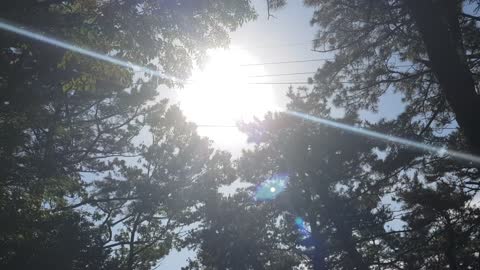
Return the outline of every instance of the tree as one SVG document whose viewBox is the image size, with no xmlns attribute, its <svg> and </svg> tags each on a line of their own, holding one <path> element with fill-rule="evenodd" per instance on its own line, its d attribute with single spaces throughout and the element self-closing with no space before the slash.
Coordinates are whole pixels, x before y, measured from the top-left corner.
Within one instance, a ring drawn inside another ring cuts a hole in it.
<svg viewBox="0 0 480 270">
<path fill-rule="evenodd" d="M 69 211 L 53 214 L 47 214 L 37 209 L 32 205 L 26 206 L 17 204 L 26 204 L 25 200 L 9 200 L 2 200 L 1 208 L 2 210 L 1 217 L 5 222 L 1 225 L 0 242 L 0 265 L 5 269 L 118 269 L 118 265 L 109 259 L 108 251 L 102 247 L 101 232 L 81 213 Z"/>
<path fill-rule="evenodd" d="M 191 264 L 192 269 L 269 269 L 277 258 L 292 258 L 291 264 L 283 268 L 280 263 L 275 269 L 309 266 L 313 269 L 440 269 L 444 268 L 459 269 L 477 267 L 478 212 L 474 197 L 478 192 L 467 183 L 476 172 L 467 166 L 462 174 L 458 164 L 442 157 L 427 155 L 392 145 L 381 144 L 334 128 L 321 126 L 308 121 L 301 121 L 287 114 L 268 114 L 265 120 L 242 126 L 255 148 L 244 152 L 238 163 L 239 178 L 252 184 L 248 191 L 206 206 L 207 221 L 194 242 L 200 245 L 199 259 Z M 364 125 L 354 114 L 338 120 L 358 126 Z M 294 95 L 288 109 L 302 111 L 302 99 L 296 100 Z M 229 254 L 240 256 L 242 260 L 233 260 Z M 328 118 L 328 112 L 326 108 L 320 117 Z M 268 238 L 269 232 L 274 232 L 278 237 Z M 406 161 L 402 161 L 400 167 L 398 159 L 407 156 Z M 252 259 L 251 252 L 259 254 Z"/>
<path fill-rule="evenodd" d="M 369 142 L 352 134 L 330 128 L 320 127 L 313 123 L 301 122 L 291 116 L 281 115 L 270 115 L 264 122 L 255 124 L 246 129 L 251 138 L 256 138 L 257 148 L 252 152 L 245 153 L 239 165 L 245 179 L 258 185 L 272 173 L 288 173 L 288 185 L 284 192 L 278 195 L 278 207 L 298 218 L 310 232 L 305 239 L 297 239 L 297 245 L 305 247 L 313 269 L 350 269 L 355 266 L 359 269 L 369 269 L 385 255 L 382 248 L 381 236 L 391 232 L 386 232 L 383 226 L 391 217 L 390 211 L 379 203 L 388 182 L 371 172 L 371 167 L 376 161 L 376 157 Z M 343 121 L 356 122 L 355 117 L 351 116 Z M 268 165 L 259 161 L 268 160 Z M 371 244 L 374 239 L 377 243 Z"/>
<path fill-rule="evenodd" d="M 283 216 L 272 203 L 261 203 L 254 201 L 248 192 L 241 191 L 231 196 L 225 197 L 219 196 L 210 198 L 202 209 L 203 217 L 202 224 L 191 232 L 186 242 L 188 246 L 198 249 L 197 258 L 185 269 L 292 269 L 303 260 L 302 254 L 295 245 L 295 241 L 299 234 L 295 229 L 292 216 Z"/>
<path fill-rule="evenodd" d="M 271 254 L 271 258 L 307 255 L 307 261 L 297 260 L 317 269 L 459 269 L 477 267 L 478 211 L 474 204 L 477 191 L 478 168 L 472 163 L 459 163 L 435 153 L 422 153 L 397 145 L 385 145 L 339 130 L 296 119 L 284 114 L 269 114 L 266 119 L 243 127 L 255 146 L 253 150 L 244 152 L 238 165 L 240 179 L 254 184 L 247 197 L 243 193 L 223 203 L 207 205 L 213 213 L 200 233 L 200 258 L 190 266 L 195 269 L 239 268 L 254 269 L 268 269 L 271 261 L 258 256 L 251 259 L 250 250 L 260 254 Z M 314 45 L 316 50 L 333 53 L 336 58 L 319 69 L 313 80 L 313 89 L 303 88 L 290 92 L 289 109 L 329 119 L 329 99 L 333 98 L 334 104 L 346 110 L 346 117 L 334 120 L 435 144 L 452 146 L 460 149 L 478 151 L 473 122 L 478 100 L 471 83 L 477 68 L 475 59 L 477 26 L 476 17 L 459 11 L 461 2 L 432 1 L 419 3 L 412 1 L 313 1 L 305 2 L 317 8 L 312 23 L 321 27 Z M 375 124 L 360 121 L 355 114 L 361 109 L 376 110 L 379 97 L 389 91 L 396 91 L 403 94 L 406 104 L 406 111 L 392 121 L 383 120 Z M 292 249 L 281 250 L 281 255 L 267 253 L 273 247 L 285 247 L 283 240 L 262 238 L 264 227 L 276 231 L 292 244 Z M 451 61 L 456 68 L 452 78 L 446 78 L 445 67 Z M 456 121 L 464 133 L 447 131 Z M 445 50 L 446 61 L 440 63 L 437 50 Z M 242 255 L 243 261 L 234 261 L 230 254 Z M 462 93 L 452 93 L 452 85 L 461 89 Z M 241 216 L 233 216 L 231 209 L 236 207 Z M 297 233 L 289 234 L 293 225 L 298 225 Z M 468 140 L 470 147 L 459 140 L 463 136 Z M 458 101 L 467 98 L 464 102 L 464 108 L 459 108 Z M 245 228 L 237 224 L 245 224 L 250 233 L 245 237 Z M 430 28 L 438 20 L 440 30 Z M 432 4 L 428 16 L 425 3 Z M 286 222 L 282 225 L 271 221 L 276 219 Z M 269 202 L 258 201 L 260 195 Z M 230 201 L 238 203 L 233 208 Z"/>
<path fill-rule="evenodd" d="M 115 258 L 123 269 L 150 269 L 161 258 L 169 253 L 186 232 L 181 229 L 199 221 L 199 205 L 210 198 L 216 196 L 218 185 L 232 183 L 234 174 L 230 164 L 230 154 L 215 151 L 211 148 L 208 140 L 197 135 L 195 125 L 186 122 L 178 108 L 174 107 L 167 109 L 165 103 L 149 114 L 146 120 L 152 137 L 152 144 L 141 146 L 141 157 L 136 165 L 130 164 L 124 160 L 113 159 L 114 169 L 105 176 L 94 181 L 94 187 L 90 196 L 69 207 L 77 208 L 87 205 L 95 207 L 94 219 L 101 222 L 100 228 L 103 232 L 104 238 L 102 244 L 103 249 L 112 249 Z"/>
<path fill-rule="evenodd" d="M 393 218 L 393 212 L 380 201 L 393 180 L 375 172 L 371 166 L 381 163 L 374 152 L 372 143 L 354 135 L 330 128 L 320 127 L 312 123 L 299 121 L 294 117 L 283 114 L 268 114 L 265 120 L 242 126 L 255 146 L 253 150 L 245 151 L 238 162 L 239 178 L 252 184 L 250 188 L 231 197 L 220 199 L 205 206 L 205 224 L 194 239 L 200 248 L 199 259 L 191 264 L 192 269 L 289 269 L 309 266 L 315 269 L 368 269 L 381 266 L 381 262 L 391 257 L 387 239 L 388 235 L 402 232 L 384 229 L 384 225 Z M 357 122 L 355 115 L 342 120 L 348 122 Z"/>
<path fill-rule="evenodd" d="M 311 24 L 320 27 L 313 45 L 316 51 L 333 55 L 335 59 L 326 63 L 313 78 L 314 88 L 307 94 L 312 101 L 327 98 L 333 98 L 335 104 L 350 110 L 365 109 L 376 110 L 380 96 L 392 91 L 402 94 L 406 106 L 405 117 L 401 124 L 406 130 L 418 125 L 417 136 L 432 128 L 440 133 L 458 124 L 470 146 L 469 150 L 478 154 L 480 133 L 476 119 L 480 112 L 480 99 L 476 87 L 478 83 L 478 16 L 478 1 L 413 1 L 408 0 L 388 1 L 372 1 L 368 0 L 352 1 L 306 0 L 305 4 L 316 9 Z"/>
<path fill-rule="evenodd" d="M 179 208 L 186 217 L 176 217 L 174 225 L 164 227 L 167 236 L 175 234 L 175 226 L 189 222 L 187 208 L 195 203 L 195 199 L 175 198 L 173 205 L 150 198 L 145 189 L 154 186 L 145 179 L 155 179 L 155 196 L 180 189 L 190 192 L 184 183 L 194 177 L 206 178 L 204 190 L 215 189 L 216 182 L 229 180 L 218 173 L 220 164 L 229 158 L 223 154 L 213 154 L 207 142 L 198 138 L 193 127 L 187 125 L 176 109 L 167 110 L 165 102 L 158 104 L 157 89 L 159 85 L 173 86 L 174 82 L 169 78 L 186 78 L 194 61 L 201 61 L 206 49 L 228 44 L 228 32 L 255 17 L 249 1 L 52 1 L 20 0 L 14 4 L 6 3 L 0 12 L 0 17 L 8 22 L 31 28 L 39 33 L 65 40 L 74 44 L 161 71 L 165 76 L 161 78 L 129 70 L 5 32 L 0 33 L 0 128 L 2 132 L 0 139 L 0 205 L 4 220 L 10 220 L 22 226 L 12 227 L 4 223 L 1 230 L 2 254 L 0 260 L 4 269 L 29 269 L 32 263 L 53 267 L 50 255 L 42 257 L 24 250 L 38 250 L 40 246 L 55 246 L 49 252 L 54 255 L 57 250 L 68 251 L 68 236 L 78 242 L 77 249 L 64 257 L 68 262 L 57 264 L 58 268 L 85 268 L 90 264 L 98 268 L 108 268 L 110 260 L 114 268 L 146 267 L 168 252 L 174 237 L 160 244 L 155 238 L 161 220 L 144 222 L 145 215 L 154 215 L 160 206 L 169 213 Z M 135 168 L 133 164 L 138 158 L 142 164 L 160 164 L 151 154 L 172 159 L 167 176 L 181 179 L 178 185 L 158 175 L 148 174 L 142 166 Z M 160 132 L 174 132 L 179 136 L 174 142 L 189 143 L 192 157 L 174 148 L 162 149 L 163 136 L 173 143 L 173 139 Z M 117 234 L 121 243 L 126 232 L 131 235 L 130 247 L 112 246 L 104 242 Z M 157 146 L 139 143 L 149 132 L 156 133 Z M 170 122 L 154 123 L 150 121 L 155 113 L 164 116 L 168 110 Z M 131 192 L 138 198 L 123 197 L 120 204 L 118 198 Z M 117 195 L 115 203 L 107 200 L 112 193 Z M 115 217 L 124 218 L 123 223 L 113 224 Z M 89 257 L 92 252 L 100 256 L 95 262 Z M 196 163 L 191 160 L 202 157 Z M 161 251 L 152 255 L 152 250 Z M 169 181 L 172 186 L 164 187 Z M 130 214 L 138 218 L 132 220 Z"/>
<path fill-rule="evenodd" d="M 440 146 L 450 147 L 479 154 L 478 127 L 475 121 L 479 109 L 478 82 L 478 17 L 478 1 L 321 1 L 313 0 L 304 2 L 316 10 L 311 23 L 320 27 L 313 45 L 315 50 L 333 55 L 334 59 L 320 68 L 312 80 L 313 88 L 302 88 L 290 94 L 293 99 L 292 110 L 325 117 L 322 113 L 330 100 L 349 114 L 357 112 L 361 109 L 376 111 L 381 95 L 392 92 L 403 95 L 402 101 L 406 107 L 404 112 L 391 121 L 382 120 L 369 127 L 384 133 L 391 134 Z M 399 232 L 383 237 L 384 250 L 388 254 L 378 261 L 378 267 L 409 269 L 476 268 L 478 261 L 475 251 L 478 237 L 475 229 L 477 221 L 476 197 L 478 193 L 478 164 L 457 162 L 444 156 L 428 153 L 423 154 L 398 146 L 391 145 L 383 149 L 384 161 L 381 166 L 376 166 L 375 171 L 382 174 L 391 181 L 382 199 L 396 199 L 392 204 L 399 208 L 396 220 L 401 219 Z M 457 123 L 461 132 L 456 131 Z"/>
<path fill-rule="evenodd" d="M 479 267 L 478 252 L 478 220 L 479 210 L 472 202 L 471 194 L 446 182 L 440 182 L 426 184 L 416 176 L 409 181 L 410 189 L 399 192 L 404 204 L 404 210 L 408 213 L 401 218 L 406 222 L 404 228 L 407 233 L 399 240 L 397 248 L 406 252 L 398 252 L 394 260 L 400 260 L 404 262 L 407 269 L 475 269 Z"/>
</svg>

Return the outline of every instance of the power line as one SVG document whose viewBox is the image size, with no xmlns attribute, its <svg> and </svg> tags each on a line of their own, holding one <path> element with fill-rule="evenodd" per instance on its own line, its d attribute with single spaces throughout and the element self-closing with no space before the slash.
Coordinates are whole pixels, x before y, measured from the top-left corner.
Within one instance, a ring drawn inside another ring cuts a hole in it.
<svg viewBox="0 0 480 270">
<path fill-rule="evenodd" d="M 271 77 L 286 76 L 301 75 L 314 74 L 317 72 L 299 72 L 297 73 L 286 73 L 274 74 L 258 75 L 252 76 L 248 76 L 249 78 L 262 77 Z"/>
<path fill-rule="evenodd" d="M 231 48 L 243 49 L 247 49 L 245 50 L 252 49 L 268 49 L 275 48 L 294 47 L 309 45 L 312 45 L 315 40 L 316 42 L 316 39 L 312 40 L 306 41 L 305 42 L 287 43 L 274 45 L 256 46 L 238 47 L 233 47 Z"/>
<path fill-rule="evenodd" d="M 302 85 L 311 84 L 308 82 L 247 82 L 247 84 L 252 85 Z"/>
<path fill-rule="evenodd" d="M 213 124 L 208 125 L 196 124 L 197 127 L 206 128 L 237 128 L 237 126 L 235 125 L 223 125 L 217 124 L 219 125 L 211 125 Z"/>
<path fill-rule="evenodd" d="M 311 84 L 308 82 L 302 82 L 299 81 L 295 82 L 247 82 L 244 84 L 251 85 L 304 85 Z M 198 81 L 187 81 L 186 84 L 193 84 L 197 82 Z"/>
<path fill-rule="evenodd" d="M 287 64 L 296 63 L 315 62 L 331 60 L 335 60 L 332 58 L 319 58 L 317 59 L 296 60 L 289 61 L 273 62 L 258 63 L 250 64 L 243 64 L 239 66 L 243 66 L 241 67 L 250 66 L 268 65 Z"/>
<path fill-rule="evenodd" d="M 316 83 L 315 81 L 311 82 L 305 81 L 290 81 L 292 82 L 287 81 L 285 82 L 247 82 L 244 84 L 251 85 L 312 85 Z M 346 84 L 361 83 L 363 82 L 355 81 L 338 81 L 338 83 Z M 189 81 L 185 83 L 188 84 L 193 84 L 197 82 L 195 81 Z M 374 83 L 389 83 L 387 82 L 382 82 L 378 81 Z"/>
<path fill-rule="evenodd" d="M 294 60 L 286 61 L 272 62 L 254 63 L 242 64 L 238 66 L 243 67 L 254 66 L 269 65 L 287 64 L 298 63 L 314 62 L 329 61 L 333 61 L 336 59 L 334 58 L 318 58 L 316 59 Z M 394 65 L 390 68 L 395 68 L 410 67 L 416 65 L 412 63 L 413 64 Z"/>
</svg>

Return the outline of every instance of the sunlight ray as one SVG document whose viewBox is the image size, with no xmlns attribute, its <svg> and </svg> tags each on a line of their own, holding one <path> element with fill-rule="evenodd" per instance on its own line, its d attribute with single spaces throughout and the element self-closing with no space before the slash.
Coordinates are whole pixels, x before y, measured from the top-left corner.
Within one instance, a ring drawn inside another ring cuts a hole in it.
<svg viewBox="0 0 480 270">
<path fill-rule="evenodd" d="M 402 145 L 420 150 L 438 155 L 443 156 L 447 155 L 457 159 L 466 161 L 478 164 L 480 164 L 480 157 L 470 154 L 452 150 L 448 150 L 446 147 L 442 147 L 434 146 L 428 144 L 402 138 L 370 130 L 349 125 L 330 120 L 317 117 L 302 113 L 288 110 L 283 113 L 299 118 L 317 123 L 351 132 L 359 135 L 371 137 L 377 139 Z"/>
<path fill-rule="evenodd" d="M 166 79 L 171 80 L 175 82 L 183 82 L 180 79 L 165 75 L 158 71 L 142 66 L 132 63 L 87 49 L 81 47 L 67 42 L 31 31 L 15 25 L 4 20 L 0 18 L 0 29 L 10 32 L 35 40 L 51 45 L 55 46 L 90 57 L 99 60 L 113 64 L 123 67 L 131 69 L 137 72 L 143 72 L 150 75 L 158 77 L 162 79 Z"/>
</svg>

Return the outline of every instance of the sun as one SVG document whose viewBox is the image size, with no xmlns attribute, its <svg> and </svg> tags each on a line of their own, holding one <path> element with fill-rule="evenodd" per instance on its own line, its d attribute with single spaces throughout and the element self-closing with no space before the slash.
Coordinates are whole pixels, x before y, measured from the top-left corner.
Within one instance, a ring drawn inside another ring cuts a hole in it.
<svg viewBox="0 0 480 270">
<path fill-rule="evenodd" d="M 275 98 L 272 86 L 268 84 L 268 77 L 261 77 L 266 75 L 264 67 L 260 65 L 250 66 L 244 66 L 248 63 L 259 63 L 248 51 L 237 49 L 220 49 L 210 51 L 208 60 L 202 69 L 196 69 L 184 89 L 180 90 L 180 105 L 188 120 L 196 123 L 199 127 L 200 134 L 211 138 L 219 144 L 229 144 L 229 146 L 237 140 L 241 139 L 241 133 L 235 128 L 227 127 L 233 126 L 239 121 L 250 121 L 254 117 L 262 118 L 265 113 L 275 109 Z"/>
</svg>

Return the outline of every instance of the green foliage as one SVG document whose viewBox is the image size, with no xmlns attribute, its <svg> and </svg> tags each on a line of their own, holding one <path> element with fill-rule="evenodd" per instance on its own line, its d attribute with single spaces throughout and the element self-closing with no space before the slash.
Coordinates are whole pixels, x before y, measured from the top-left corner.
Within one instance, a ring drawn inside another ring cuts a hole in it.
<svg viewBox="0 0 480 270">
<path fill-rule="evenodd" d="M 314 44 L 314 50 L 333 55 L 335 60 L 326 62 L 313 77 L 314 87 L 304 95 L 309 101 L 313 108 L 325 98 L 332 99 L 334 104 L 353 112 L 363 109 L 376 111 L 381 96 L 392 92 L 402 96 L 402 101 L 406 107 L 405 111 L 395 124 L 402 126 L 402 131 L 413 131 L 418 135 L 425 135 L 434 130 L 438 140 L 453 127 L 459 126 L 463 132 L 458 141 L 466 138 L 471 150 L 478 153 L 478 129 L 473 115 L 478 115 L 477 109 L 480 103 L 476 88 L 478 84 L 478 18 L 471 14 L 472 10 L 476 13 L 471 1 L 411 1 L 407 0 L 389 1 L 350 1 L 306 0 L 305 4 L 315 9 L 311 24 L 319 28 Z M 407 133 L 400 133 L 401 136 L 410 137 Z M 462 144 L 454 146 L 462 149 Z"/>
<path fill-rule="evenodd" d="M 200 249 L 201 258 L 190 266 L 195 269 L 269 269 L 271 261 L 252 261 L 242 248 L 254 250 L 259 254 L 268 253 L 274 246 L 281 254 L 273 257 L 296 258 L 286 269 L 305 266 L 317 269 L 478 269 L 478 166 L 471 163 L 461 163 L 434 153 L 421 153 L 396 145 L 383 144 L 310 123 L 306 123 L 282 114 L 273 114 L 260 121 L 243 127 L 255 148 L 243 153 L 238 165 L 240 178 L 254 185 L 245 191 L 253 201 L 257 187 L 278 173 L 288 175 L 289 182 L 285 190 L 267 202 L 257 202 L 249 209 L 236 196 L 224 200 L 237 200 L 236 210 L 249 218 L 239 221 L 229 215 L 233 211 L 226 207 L 220 211 L 214 206 L 209 207 L 218 212 L 213 220 L 228 230 L 212 230 L 216 224 L 203 228 Z M 335 120 L 403 137 L 472 152 L 478 153 L 478 109 L 480 105 L 476 87 L 478 83 L 478 1 L 345 1 L 313 0 L 304 2 L 315 9 L 311 24 L 320 27 L 313 46 L 317 51 L 334 55 L 334 60 L 325 62 L 312 79 L 312 86 L 290 91 L 289 109 L 329 119 L 330 108 L 334 105 L 346 110 L 346 118 Z M 381 120 L 376 123 L 362 122 L 354 116 L 361 110 L 377 111 L 381 96 L 394 93 L 401 96 L 406 110 L 393 120 Z M 285 242 L 281 239 L 266 239 L 259 235 L 277 219 L 286 221 L 289 226 L 273 225 L 280 235 L 292 237 Z M 245 239 L 249 242 L 233 250 L 247 260 L 237 263 L 225 255 Z M 241 224 L 251 224 L 250 218 L 263 224 L 251 227 L 253 239 L 244 236 Z M 295 222 L 305 226 L 292 235 Z M 254 219 L 244 213 L 245 209 L 257 212 Z M 270 8 L 274 9 L 278 8 L 275 1 L 266 1 Z M 226 248 L 221 242 L 217 238 L 228 239 Z M 297 233 L 308 230 L 308 235 Z"/>
<path fill-rule="evenodd" d="M 270 213 L 282 216 L 284 212 L 300 217 L 301 224 L 306 224 L 310 234 L 307 238 L 299 237 L 295 243 L 299 253 L 308 256 L 302 261 L 315 269 L 478 269 L 478 204 L 478 165 L 458 162 L 434 153 L 419 153 L 398 145 L 388 145 L 363 140 L 351 135 L 305 123 L 280 114 L 267 116 L 266 120 L 243 127 L 256 147 L 251 151 L 245 151 L 239 162 L 239 173 L 242 179 L 257 186 L 279 172 L 289 175 L 288 188 L 270 203 L 275 206 Z M 306 4 L 315 9 L 311 24 L 320 28 L 314 43 L 314 50 L 333 55 L 335 60 L 325 62 L 312 79 L 312 86 L 290 91 L 289 109 L 329 119 L 329 111 L 333 105 L 346 110 L 346 118 L 336 120 L 377 130 L 381 132 L 478 154 L 479 137 L 477 121 L 480 106 L 478 92 L 478 1 L 352 1 L 306 0 Z M 376 123 L 361 122 L 354 117 L 360 110 L 377 111 L 381 96 L 393 93 L 401 95 L 406 110 L 392 121 L 381 120 Z"/>
<path fill-rule="evenodd" d="M 302 123 L 289 116 L 283 115 L 271 115 L 264 121 L 245 127 L 248 134 L 255 135 L 257 146 L 253 152 L 245 152 L 239 164 L 241 174 L 244 179 L 257 185 L 276 174 L 285 173 L 289 176 L 286 190 L 275 199 L 275 206 L 280 213 L 287 213 L 304 221 L 306 227 L 309 232 L 307 236 L 300 234 L 295 243 L 298 252 L 303 249 L 309 260 L 303 261 L 316 269 L 341 269 L 355 266 L 365 270 L 369 263 L 385 255 L 382 250 L 381 235 L 385 234 L 383 226 L 391 217 L 390 211 L 380 205 L 381 193 L 389 183 L 380 176 L 372 172 L 372 165 L 378 162 L 371 143 L 352 134 L 329 128 L 323 128 L 311 123 Z M 356 123 L 355 117 L 344 119 L 344 122 Z M 380 239 L 375 245 L 371 244 L 372 239 Z M 296 223 L 295 218 L 289 218 L 290 223 Z M 268 164 L 260 162 L 260 160 L 269 160 Z"/>
<path fill-rule="evenodd" d="M 286 222 L 278 219 L 278 214 L 272 204 L 260 204 L 255 202 L 250 194 L 242 192 L 229 197 L 216 197 L 208 201 L 203 209 L 204 220 L 202 224 L 192 232 L 186 244 L 199 244 L 198 257 L 196 261 L 191 261 L 188 269 L 290 269 L 299 263 L 301 256 L 290 250 L 297 235 L 291 222 Z M 292 233 L 284 233 L 288 230 Z"/>
<path fill-rule="evenodd" d="M 180 228 L 196 221 L 196 206 L 202 198 L 215 193 L 219 184 L 233 181 L 229 154 L 212 150 L 208 141 L 198 136 L 193 125 L 186 122 L 178 109 L 157 98 L 159 84 L 174 85 L 169 77 L 186 78 L 193 64 L 202 60 L 207 49 L 227 45 L 229 32 L 256 16 L 248 1 L 217 0 L 213 1 L 139 1 L 49 0 L 43 1 L 21 0 L 1 5 L 0 18 L 26 26 L 39 33 L 58 38 L 82 47 L 156 69 L 166 75 L 163 79 L 126 69 L 5 32 L 0 33 L 0 164 L 0 207 L 2 218 L 0 242 L 1 249 L 0 264 L 2 269 L 148 269 L 169 252 L 181 235 Z"/>
<path fill-rule="evenodd" d="M 268 114 L 264 120 L 241 126 L 254 146 L 232 165 L 230 154 L 213 149 L 208 140 L 199 136 L 194 125 L 187 122 L 178 108 L 158 99 L 158 85 L 175 85 L 171 78 L 187 78 L 194 63 L 201 63 L 208 48 L 227 46 L 229 32 L 256 17 L 248 0 L 141 0 L 137 1 L 51 0 L 19 0 L 2 4 L 1 17 L 84 47 L 158 70 L 166 76 L 161 78 L 129 70 L 8 33 L 0 33 L 0 215 L 0 268 L 6 269 L 151 269 L 172 250 L 187 247 L 199 252 L 187 269 L 479 269 L 478 167 L 431 153 L 421 153 L 399 146 L 379 143 L 353 134 L 303 121 L 284 114 Z M 334 120 L 391 134 L 478 153 L 478 95 L 474 93 L 478 78 L 478 1 L 436 1 L 306 0 L 305 4 L 316 9 L 311 23 L 320 28 L 314 44 L 315 50 L 332 53 L 335 59 L 326 63 L 311 80 L 313 86 L 290 91 L 288 109 L 330 119 L 331 103 L 346 110 L 345 116 Z M 361 109 L 376 111 L 381 97 L 390 92 L 401 94 L 406 110 L 395 119 L 369 123 L 357 117 Z M 257 189 L 279 174 L 284 178 L 282 189 L 260 199 Z M 239 179 L 252 185 L 226 198 L 217 189 Z M 269 12 L 284 6 L 286 1 L 268 0 Z"/>
<path fill-rule="evenodd" d="M 9 222 L 2 222 L 0 237 L 1 241 L 0 248 L 0 265 L 5 269 L 115 269 L 114 264 L 109 261 L 107 252 L 102 246 L 99 232 L 91 223 L 82 218 L 81 214 L 70 211 L 56 214 L 46 213 L 33 208 L 30 201 L 18 197 L 16 200 L 2 201 L 1 210 L 1 218 Z"/>
</svg>

